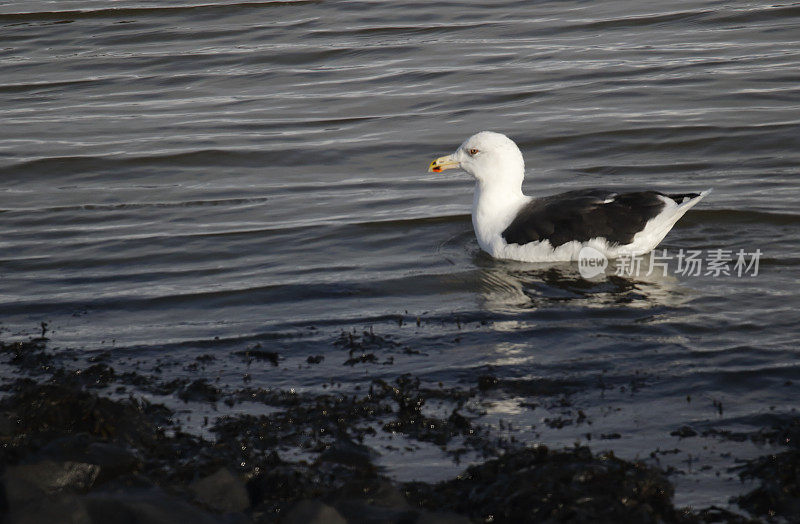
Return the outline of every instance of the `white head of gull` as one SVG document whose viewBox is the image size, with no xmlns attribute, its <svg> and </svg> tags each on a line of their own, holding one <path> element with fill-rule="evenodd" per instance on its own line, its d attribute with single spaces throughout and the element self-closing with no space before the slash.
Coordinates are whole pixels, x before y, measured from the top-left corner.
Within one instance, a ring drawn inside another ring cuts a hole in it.
<svg viewBox="0 0 800 524">
<path fill-rule="evenodd" d="M 504 134 L 484 130 L 468 138 L 453 154 L 435 159 L 429 166 L 429 172 L 440 172 L 447 169 L 460 168 L 476 179 L 472 213 L 472 221 L 480 247 L 494 257 L 533 262 L 577 260 L 581 248 L 591 246 L 610 258 L 626 255 L 647 253 L 657 246 L 677 221 L 709 192 L 668 194 L 656 191 L 618 192 L 600 189 L 582 189 L 540 198 L 523 195 L 524 161 L 518 146 Z"/>
</svg>

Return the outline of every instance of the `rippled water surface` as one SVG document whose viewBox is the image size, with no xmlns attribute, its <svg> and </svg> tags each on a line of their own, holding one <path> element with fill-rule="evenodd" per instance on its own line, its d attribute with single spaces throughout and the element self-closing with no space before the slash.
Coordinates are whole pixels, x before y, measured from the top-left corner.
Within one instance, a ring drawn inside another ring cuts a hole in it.
<svg viewBox="0 0 800 524">
<path fill-rule="evenodd" d="M 207 372 L 224 388 L 240 387 L 246 371 L 256 386 L 316 390 L 333 382 L 344 390 L 410 372 L 433 384 L 473 387 L 483 375 L 551 388 L 499 389 L 482 404 L 483 420 L 523 441 L 569 446 L 575 441 L 676 467 L 677 503 L 723 505 L 744 487 L 727 468 L 766 451 L 748 443 L 669 435 L 681 426 L 750 432 L 797 407 L 800 368 L 797 350 L 800 166 L 800 4 L 753 2 L 475 2 L 97 2 L 65 1 L 0 2 L 0 326 L 6 339 L 26 335 L 47 321 L 52 346 L 91 352 L 112 348 L 118 370 L 138 359 L 187 361 L 210 351 L 219 357 Z M 517 141 L 526 159 L 526 193 L 542 195 L 589 186 L 715 191 L 681 221 L 661 245 L 673 254 L 683 249 L 762 251 L 758 275 L 579 278 L 576 264 L 538 265 L 495 261 L 479 251 L 468 216 L 473 186 L 465 174 L 427 174 L 429 160 L 452 151 L 467 135 L 485 128 L 503 132 Z M 462 468 L 432 446 L 400 458 L 377 440 L 378 462 L 399 479 L 446 479 Z M 376 361 L 343 366 L 349 355 L 334 343 L 343 331 L 371 331 L 397 343 L 379 350 Z M 249 366 L 229 354 L 258 343 L 281 354 L 280 366 Z M 193 373 L 177 365 L 164 372 L 178 376 Z M 321 364 L 306 364 L 309 355 L 324 355 Z"/>
</svg>

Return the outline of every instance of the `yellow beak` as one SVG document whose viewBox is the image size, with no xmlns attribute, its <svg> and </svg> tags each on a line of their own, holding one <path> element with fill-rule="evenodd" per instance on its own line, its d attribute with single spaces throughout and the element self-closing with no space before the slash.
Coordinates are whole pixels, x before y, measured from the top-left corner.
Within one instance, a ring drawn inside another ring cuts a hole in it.
<svg viewBox="0 0 800 524">
<path fill-rule="evenodd" d="M 434 160 L 429 164 L 428 172 L 434 172 L 438 173 L 444 170 L 449 169 L 461 167 L 459 162 L 453 158 L 453 155 L 449 155 L 447 156 L 441 157 Z"/>
</svg>

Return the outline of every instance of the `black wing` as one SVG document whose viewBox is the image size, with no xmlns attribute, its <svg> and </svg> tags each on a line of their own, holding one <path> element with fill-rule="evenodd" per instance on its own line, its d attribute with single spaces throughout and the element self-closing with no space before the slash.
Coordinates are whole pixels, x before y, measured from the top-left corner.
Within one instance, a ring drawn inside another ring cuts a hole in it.
<svg viewBox="0 0 800 524">
<path fill-rule="evenodd" d="M 554 248 L 574 240 L 583 242 L 598 237 L 604 237 L 607 241 L 623 245 L 632 242 L 634 235 L 643 229 L 646 223 L 661 212 L 665 205 L 659 196 L 666 196 L 680 202 L 699 195 L 693 193 L 669 195 L 654 191 L 619 193 L 606 190 L 589 189 L 572 191 L 556 195 L 535 199 L 522 208 L 515 219 L 502 234 L 508 244 L 520 244 L 548 240 Z"/>
</svg>

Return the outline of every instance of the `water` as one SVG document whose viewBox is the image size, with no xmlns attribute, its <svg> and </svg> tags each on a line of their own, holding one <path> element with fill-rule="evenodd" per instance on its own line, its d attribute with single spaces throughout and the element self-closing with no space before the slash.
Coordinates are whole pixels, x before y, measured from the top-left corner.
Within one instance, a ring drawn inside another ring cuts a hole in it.
<svg viewBox="0 0 800 524">
<path fill-rule="evenodd" d="M 727 468 L 769 450 L 710 437 L 680 438 L 669 434 L 682 426 L 752 431 L 795 409 L 800 377 L 797 343 L 800 161 L 800 5 L 753 2 L 512 2 L 489 6 L 470 2 L 241 2 L 0 2 L 0 326 L 6 339 L 25 336 L 47 321 L 52 347 L 77 349 L 84 356 L 110 348 L 118 371 L 142 361 L 172 362 L 167 377 L 197 374 L 179 365 L 207 352 L 219 357 L 206 373 L 226 389 L 241 387 L 244 372 L 255 386 L 315 391 L 332 382 L 344 390 L 410 372 L 428 383 L 470 387 L 487 373 L 521 387 L 491 391 L 481 400 L 482 421 L 525 441 L 567 446 L 577 441 L 678 469 L 676 503 L 726 505 L 729 497 L 746 489 Z M 661 248 L 762 251 L 758 276 L 675 276 L 581 280 L 573 263 L 547 266 L 495 261 L 479 251 L 469 220 L 472 186 L 465 174 L 426 174 L 430 159 L 450 152 L 469 134 L 486 128 L 516 139 L 526 158 L 526 193 L 541 195 L 591 186 L 715 191 L 672 230 Z M 447 479 L 461 468 L 434 446 L 399 455 L 375 439 L 380 464 L 399 479 Z M 343 365 L 348 355 L 333 343 L 342 331 L 369 329 L 419 353 L 386 349 L 375 363 Z M 259 343 L 281 354 L 281 366 L 248 366 L 230 353 Z M 309 355 L 326 356 L 318 366 L 305 364 Z M 224 412 L 190 405 L 184 411 Z M 573 417 L 560 430 L 552 420 Z M 552 384 L 547 392 L 529 385 Z M 579 408 L 589 421 L 574 418 Z"/>
</svg>

